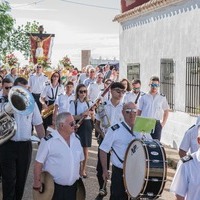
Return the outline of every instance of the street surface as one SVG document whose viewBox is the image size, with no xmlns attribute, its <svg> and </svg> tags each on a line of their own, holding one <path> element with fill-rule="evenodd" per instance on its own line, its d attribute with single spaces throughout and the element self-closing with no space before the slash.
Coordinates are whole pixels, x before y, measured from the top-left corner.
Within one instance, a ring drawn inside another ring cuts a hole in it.
<svg viewBox="0 0 200 200">
<path fill-rule="evenodd" d="M 86 200 L 95 200 L 96 197 L 98 193 L 98 185 L 96 175 L 96 171 L 97 153 L 97 149 L 98 145 L 95 137 L 93 137 L 93 145 L 90 149 L 89 153 L 88 170 L 88 174 L 89 178 L 83 180 L 85 185 L 86 191 Z M 31 166 L 29 172 L 28 179 L 27 181 L 24 195 L 23 200 L 32 200 L 32 193 L 33 173 L 33 162 L 36 154 L 37 148 L 36 150 L 36 145 L 33 145 L 33 154 Z M 170 200 L 174 199 L 174 195 L 168 191 L 171 183 L 172 177 L 168 177 L 167 180 L 166 184 L 161 197 L 159 200 Z M 108 194 L 103 200 L 109 200 L 109 193 Z M 108 186 L 110 186 L 110 181 L 108 181 Z M 2 194 L 0 194 L 0 199 L 2 199 Z M 1 191 L 1 187 L 0 185 L 0 189 Z M 108 191 L 109 192 L 109 188 Z"/>
</svg>

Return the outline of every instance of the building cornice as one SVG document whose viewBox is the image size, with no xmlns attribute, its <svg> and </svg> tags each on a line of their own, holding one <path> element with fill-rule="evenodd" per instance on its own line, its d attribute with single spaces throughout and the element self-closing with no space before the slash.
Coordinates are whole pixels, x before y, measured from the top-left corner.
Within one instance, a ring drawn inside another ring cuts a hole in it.
<svg viewBox="0 0 200 200">
<path fill-rule="evenodd" d="M 134 18 L 148 13 L 151 12 L 152 12 L 161 8 L 166 7 L 170 5 L 172 5 L 183 1 L 185 0 L 150 0 L 150 1 L 134 8 L 130 10 L 116 16 L 115 17 L 113 20 L 114 22 L 116 21 L 120 23 Z"/>
</svg>

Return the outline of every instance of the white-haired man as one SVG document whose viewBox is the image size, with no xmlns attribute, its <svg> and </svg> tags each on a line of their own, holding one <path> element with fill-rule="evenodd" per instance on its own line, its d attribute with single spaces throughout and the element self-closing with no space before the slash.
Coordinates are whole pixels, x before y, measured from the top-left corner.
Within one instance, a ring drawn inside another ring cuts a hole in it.
<svg viewBox="0 0 200 200">
<path fill-rule="evenodd" d="M 54 182 L 55 186 L 54 194 L 52 200 L 76 200 L 77 181 L 82 175 L 82 169 L 81 164 L 84 159 L 83 149 L 81 145 L 80 141 L 78 137 L 74 132 L 75 121 L 72 115 L 68 112 L 64 112 L 57 115 L 56 122 L 56 130 L 54 131 L 43 139 L 42 139 L 37 153 L 36 158 L 34 169 L 34 182 L 33 189 L 40 190 L 41 186 L 41 181 L 40 179 L 42 170 L 49 172 L 53 177 Z"/>
</svg>

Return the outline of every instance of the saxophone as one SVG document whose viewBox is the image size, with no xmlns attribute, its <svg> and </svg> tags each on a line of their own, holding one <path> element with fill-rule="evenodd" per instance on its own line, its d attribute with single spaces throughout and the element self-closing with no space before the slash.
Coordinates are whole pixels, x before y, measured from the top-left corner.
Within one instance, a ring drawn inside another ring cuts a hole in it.
<svg viewBox="0 0 200 200">
<path fill-rule="evenodd" d="M 42 109 L 41 114 L 42 118 L 45 119 L 52 114 L 53 114 L 54 106 L 54 104 L 50 104 L 52 105 L 49 105 L 47 109 Z"/>
</svg>

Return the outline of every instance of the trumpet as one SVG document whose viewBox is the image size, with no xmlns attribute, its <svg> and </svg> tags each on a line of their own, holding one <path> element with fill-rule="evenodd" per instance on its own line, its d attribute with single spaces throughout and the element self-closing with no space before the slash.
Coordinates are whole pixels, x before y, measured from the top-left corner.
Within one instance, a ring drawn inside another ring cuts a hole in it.
<svg viewBox="0 0 200 200">
<path fill-rule="evenodd" d="M 45 119 L 52 114 L 53 114 L 54 106 L 54 104 L 50 104 L 52 105 L 49 105 L 47 109 L 43 109 L 41 112 L 41 115 L 43 119 Z"/>
</svg>

